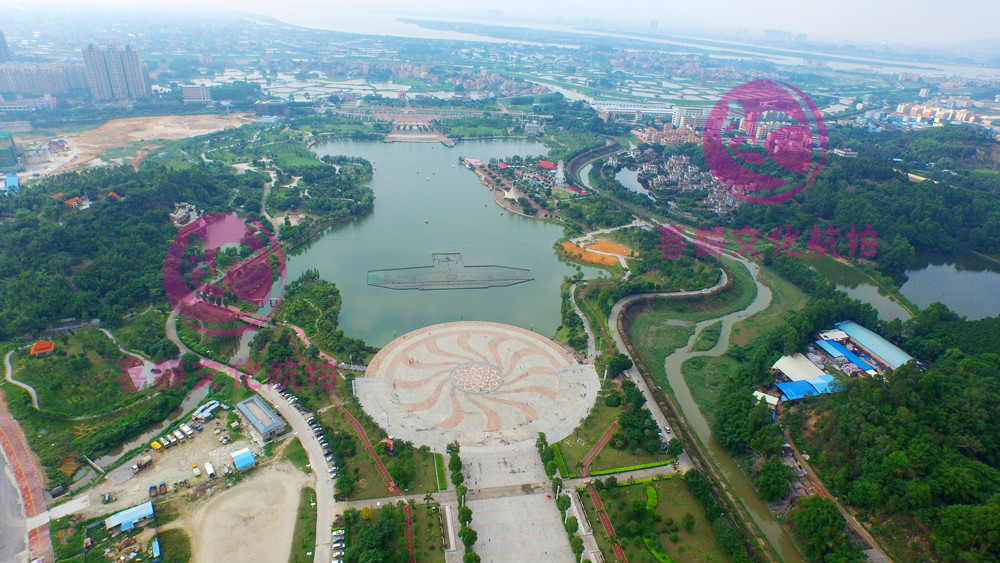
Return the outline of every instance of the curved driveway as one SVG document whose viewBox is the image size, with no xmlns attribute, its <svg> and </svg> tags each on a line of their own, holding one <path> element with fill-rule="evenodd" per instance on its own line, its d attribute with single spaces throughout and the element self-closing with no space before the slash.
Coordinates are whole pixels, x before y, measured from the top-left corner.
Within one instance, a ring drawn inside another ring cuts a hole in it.
<svg viewBox="0 0 1000 563">
<path fill-rule="evenodd" d="M 33 407 L 37 410 L 40 410 L 36 392 L 32 387 L 28 385 L 13 379 L 12 374 L 13 370 L 10 359 L 15 350 L 11 350 L 4 356 L 3 363 L 4 361 L 5 377 L 6 381 L 24 389 L 28 392 L 31 398 Z"/>
</svg>

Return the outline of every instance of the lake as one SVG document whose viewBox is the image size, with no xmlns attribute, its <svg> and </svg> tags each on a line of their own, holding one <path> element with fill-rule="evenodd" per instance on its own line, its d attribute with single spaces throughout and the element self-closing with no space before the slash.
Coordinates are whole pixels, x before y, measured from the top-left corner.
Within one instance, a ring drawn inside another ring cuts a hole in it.
<svg viewBox="0 0 1000 563">
<path fill-rule="evenodd" d="M 558 225 L 511 214 L 495 205 L 491 194 L 474 173 L 459 164 L 459 156 L 483 159 L 545 154 L 544 144 L 524 141 L 470 141 L 448 148 L 436 143 L 394 143 L 342 140 L 314 146 L 318 155 L 348 155 L 370 159 L 375 169 L 371 183 L 376 199 L 372 214 L 332 227 L 297 253 L 288 257 L 288 280 L 295 280 L 305 269 L 318 269 L 322 278 L 336 283 L 343 297 L 339 326 L 348 336 L 364 339 L 369 345 L 380 346 L 407 332 L 433 324 L 461 320 L 484 320 L 515 325 L 552 338 L 561 322 L 560 285 L 564 276 L 575 274 L 576 266 L 559 257 L 553 246 L 564 230 Z M 466 266 L 491 265 L 530 269 L 534 280 L 516 285 L 483 289 L 397 290 L 367 285 L 368 270 L 432 266 L 432 253 L 461 253 Z M 588 278 L 602 275 L 602 270 L 583 268 Z"/>
<path fill-rule="evenodd" d="M 900 288 L 901 294 L 917 305 L 923 308 L 936 301 L 943 303 L 953 311 L 969 320 L 976 320 L 1000 315 L 1000 265 L 996 262 L 974 254 L 948 255 L 929 253 L 918 253 L 916 258 L 919 266 L 906 270 L 907 279 Z"/>
<path fill-rule="evenodd" d="M 833 260 L 828 259 L 803 259 L 824 278 L 835 285 L 837 289 L 843 291 L 853 298 L 872 305 L 878 312 L 879 318 L 884 321 L 899 319 L 904 321 L 912 317 L 909 313 L 898 301 L 876 285 L 873 280 L 857 269 Z"/>
</svg>

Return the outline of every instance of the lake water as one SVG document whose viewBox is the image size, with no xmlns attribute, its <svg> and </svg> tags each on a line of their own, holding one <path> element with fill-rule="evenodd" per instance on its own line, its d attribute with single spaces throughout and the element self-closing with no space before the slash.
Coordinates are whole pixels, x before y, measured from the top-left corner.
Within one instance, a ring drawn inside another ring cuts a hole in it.
<svg viewBox="0 0 1000 563">
<path fill-rule="evenodd" d="M 823 277 L 853 298 L 872 305 L 878 312 L 880 320 L 887 321 L 896 319 L 905 320 L 911 317 L 908 311 L 897 301 L 887 293 L 874 284 L 870 278 L 858 270 L 838 262 L 826 259 L 813 259 L 805 258 L 808 264 L 812 267 Z"/>
<path fill-rule="evenodd" d="M 624 168 L 617 173 L 615 177 L 623 186 L 631 191 L 645 195 L 649 198 L 650 192 L 645 188 L 641 184 L 638 180 L 639 170 L 631 170 Z"/>
<path fill-rule="evenodd" d="M 491 192 L 481 183 L 476 175 L 457 162 L 460 156 L 483 159 L 546 153 L 543 144 L 521 141 L 462 142 L 452 149 L 436 143 L 392 143 L 342 140 L 314 146 L 318 155 L 356 155 L 371 160 L 375 169 L 371 185 L 375 194 L 375 208 L 369 215 L 331 228 L 301 251 L 288 257 L 288 280 L 295 280 L 304 269 L 317 268 L 322 278 L 336 283 L 343 298 L 339 327 L 349 336 L 364 339 L 369 345 L 380 346 L 405 333 L 432 324 L 463 320 L 482 320 L 516 325 L 551 338 L 560 324 L 560 285 L 563 277 L 577 272 L 575 266 L 559 258 L 553 243 L 562 236 L 562 226 L 510 214 L 494 204 Z M 534 279 L 520 285 L 482 289 L 428 290 L 396 290 L 366 285 L 368 270 L 430 266 L 433 253 L 461 252 L 465 266 L 494 265 L 531 269 Z M 586 277 L 602 276 L 603 271 L 587 268 Z"/>
<path fill-rule="evenodd" d="M 943 303 L 956 313 L 970 320 L 975 320 L 1000 315 L 1000 263 L 972 254 L 965 254 L 957 256 L 926 253 L 918 253 L 917 260 L 920 266 L 906 271 L 907 280 L 901 287 L 900 292 L 908 299 L 922 308 L 936 301 Z"/>
</svg>

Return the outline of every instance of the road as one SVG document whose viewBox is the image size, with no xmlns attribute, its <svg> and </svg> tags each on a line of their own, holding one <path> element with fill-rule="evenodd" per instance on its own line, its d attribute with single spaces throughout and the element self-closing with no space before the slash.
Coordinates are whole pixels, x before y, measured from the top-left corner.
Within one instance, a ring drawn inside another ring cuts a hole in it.
<svg viewBox="0 0 1000 563">
<path fill-rule="evenodd" d="M 588 338 L 587 351 L 587 355 L 586 360 L 588 364 L 594 364 L 597 354 L 595 336 L 590 326 L 590 323 L 588 318 L 579 307 L 575 299 L 577 283 L 574 282 L 571 286 L 571 290 L 570 295 L 572 304 L 576 313 L 582 320 L 585 332 Z"/>
<path fill-rule="evenodd" d="M 304 416 L 284 399 L 280 394 L 268 385 L 261 385 L 259 389 L 255 389 L 261 396 L 274 406 L 275 410 L 286 420 L 292 430 L 299 438 L 308 455 L 310 465 L 316 478 L 317 510 L 316 545 L 314 551 L 314 563 L 329 563 L 332 551 L 331 531 L 336 513 L 342 514 L 345 507 L 344 503 L 337 503 L 334 499 L 335 492 L 332 480 L 328 477 L 327 464 L 318 440 L 309 427 Z M 176 331 L 175 320 L 177 314 L 175 310 L 168 317 L 166 324 L 167 337 L 177 345 L 182 354 L 193 353 L 179 338 Z M 235 378 L 242 378 L 245 374 L 236 369 L 199 355 L 202 364 Z M 323 353 L 323 359 L 334 360 Z"/>
</svg>

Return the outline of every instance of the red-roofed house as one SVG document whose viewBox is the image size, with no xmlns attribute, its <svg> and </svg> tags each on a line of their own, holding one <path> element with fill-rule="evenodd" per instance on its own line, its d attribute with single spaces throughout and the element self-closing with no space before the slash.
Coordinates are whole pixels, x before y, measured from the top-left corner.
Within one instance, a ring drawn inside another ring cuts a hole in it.
<svg viewBox="0 0 1000 563">
<path fill-rule="evenodd" d="M 64 194 L 60 192 L 51 196 L 52 198 L 57 200 L 62 198 L 64 195 Z"/>
<path fill-rule="evenodd" d="M 64 202 L 67 205 L 75 208 L 79 205 L 81 201 L 79 197 L 74 197 L 69 199 Z"/>
<path fill-rule="evenodd" d="M 40 340 L 35 342 L 32 346 L 30 350 L 30 355 L 41 355 L 45 354 L 54 350 L 54 342 L 44 340 Z"/>
<path fill-rule="evenodd" d="M 502 170 L 505 169 L 509 168 L 509 165 L 506 164 L 501 162 L 497 164 L 497 167 Z"/>
<path fill-rule="evenodd" d="M 113 192 L 109 192 L 108 196 L 120 201 L 122 200 L 121 196 L 119 196 L 116 192 L 112 191 Z"/>
<path fill-rule="evenodd" d="M 538 164 L 540 167 L 548 169 L 556 169 L 557 166 L 555 162 L 544 160 L 540 160 Z"/>
</svg>

